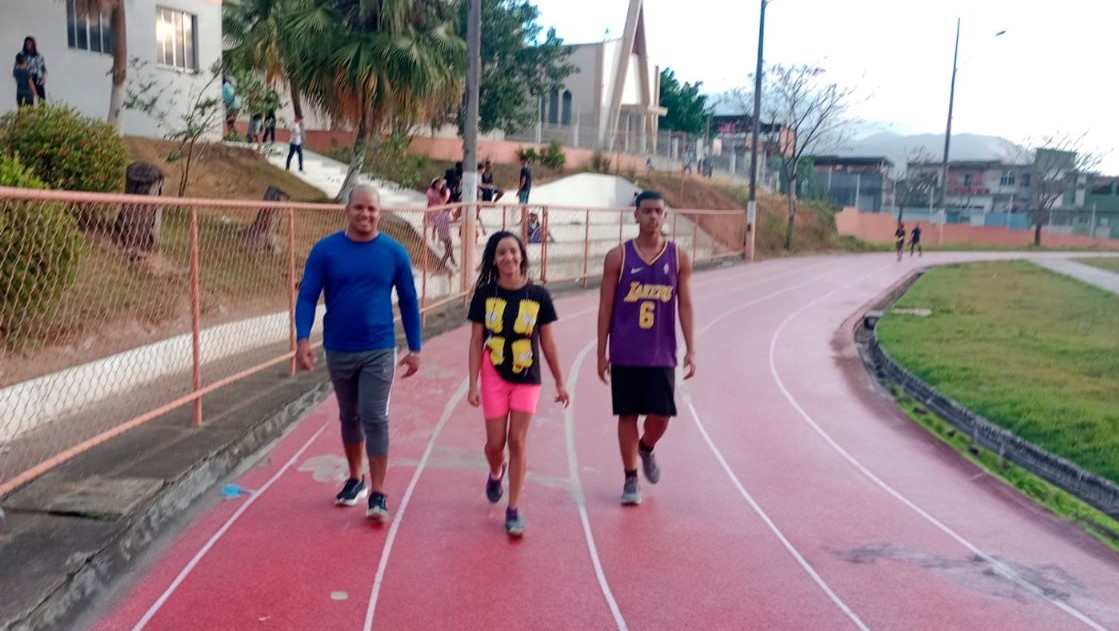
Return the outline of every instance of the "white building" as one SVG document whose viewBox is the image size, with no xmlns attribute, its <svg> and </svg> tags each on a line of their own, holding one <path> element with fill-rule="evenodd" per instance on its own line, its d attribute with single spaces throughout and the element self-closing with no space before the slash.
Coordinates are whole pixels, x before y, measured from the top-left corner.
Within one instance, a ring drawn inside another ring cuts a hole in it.
<svg viewBox="0 0 1119 631">
<path fill-rule="evenodd" d="M 659 129 L 659 118 L 668 112 L 659 105 L 660 69 L 651 64 L 647 43 L 642 0 L 630 0 L 622 38 L 573 46 L 569 62 L 578 69 L 566 79 L 563 88 L 544 97 L 541 107 L 543 124 L 551 135 L 566 128 L 567 144 L 597 147 L 628 152 L 643 153 L 651 151 Z"/>
<path fill-rule="evenodd" d="M 128 57 L 145 66 L 140 70 L 129 67 L 128 83 L 153 81 L 164 94 L 161 104 L 173 122 L 200 93 L 220 99 L 220 79 L 211 83 L 210 67 L 220 60 L 222 52 L 222 0 L 125 0 Z M 0 0 L 0 41 L 7 45 L 7 52 L 0 63 L 13 64 L 26 36 L 34 37 L 47 66 L 46 94 L 49 101 L 68 104 L 83 114 L 100 119 L 107 118 L 111 86 L 111 33 L 108 15 L 84 18 L 75 13 L 73 0 Z M 153 118 L 135 110 L 125 110 L 125 134 L 158 137 L 165 133 Z M 16 108 L 15 86 L 8 70 L 8 80 L 0 82 L 0 114 Z"/>
</svg>

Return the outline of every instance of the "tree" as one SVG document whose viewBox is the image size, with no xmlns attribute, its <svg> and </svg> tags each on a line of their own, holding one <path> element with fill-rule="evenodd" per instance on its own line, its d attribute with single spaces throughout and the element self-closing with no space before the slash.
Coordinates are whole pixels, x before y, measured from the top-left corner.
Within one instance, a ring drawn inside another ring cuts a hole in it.
<svg viewBox="0 0 1119 631">
<path fill-rule="evenodd" d="M 460 102 L 463 91 L 465 43 L 455 32 L 451 8 L 442 0 L 291 0 L 291 10 L 279 20 L 283 50 L 293 51 L 289 80 L 300 88 L 306 99 L 338 121 L 357 126 L 349 170 L 339 193 L 340 198 L 352 188 L 363 169 L 370 134 L 413 128 L 417 123 L 442 118 Z"/>
<path fill-rule="evenodd" d="M 667 114 L 661 117 L 660 127 L 668 131 L 677 131 L 699 136 L 706 132 L 711 117 L 707 103 L 707 96 L 700 94 L 702 82 L 680 84 L 673 70 L 665 68 L 661 73 L 659 100 L 661 106 L 667 109 Z"/>
<path fill-rule="evenodd" d="M 567 61 L 571 51 L 557 35 L 554 28 L 548 29 L 542 42 L 538 42 L 543 28 L 538 23 L 539 9 L 527 0 L 495 0 L 482 3 L 481 60 L 479 98 L 479 132 L 484 133 L 499 129 L 511 134 L 535 124 L 538 114 L 538 98 L 563 87 L 564 80 L 577 69 Z M 468 1 L 458 0 L 458 34 L 464 41 L 466 37 Z M 460 132 L 463 128 L 463 108 L 459 107 L 456 117 Z"/>
<path fill-rule="evenodd" d="M 239 3 L 224 3 L 223 8 L 223 35 L 226 46 L 223 56 L 223 70 L 243 78 L 251 73 L 261 73 L 269 89 L 281 83 L 287 86 L 295 116 L 303 116 L 299 86 L 290 80 L 296 52 L 292 50 L 291 40 L 280 36 L 280 24 L 291 11 L 292 3 L 288 0 L 243 0 Z M 237 81 L 238 92 L 243 93 L 242 81 Z"/>
<path fill-rule="evenodd" d="M 919 148 L 910 152 L 907 162 L 905 174 L 894 183 L 894 200 L 898 213 L 898 220 L 902 221 L 904 209 L 908 207 L 915 207 L 919 204 L 931 206 L 938 182 L 938 175 L 932 171 L 919 169 L 910 169 L 908 165 L 922 163 L 929 163 L 932 159 L 928 152 Z"/>
<path fill-rule="evenodd" d="M 762 103 L 767 117 L 779 127 L 779 150 L 776 155 L 783 180 L 788 183 L 788 215 L 784 249 L 791 250 L 795 227 L 797 183 L 803 157 L 835 149 L 843 143 L 848 125 L 852 122 L 847 115 L 848 102 L 853 90 L 822 81 L 825 69 L 807 65 L 792 66 L 774 65 L 766 71 Z M 752 108 L 752 96 L 747 90 L 737 90 L 738 98 L 748 98 Z"/>
<path fill-rule="evenodd" d="M 127 76 L 128 59 L 124 0 L 76 0 L 75 4 L 78 15 L 82 17 L 97 17 L 106 12 L 110 17 L 110 26 L 112 34 L 112 59 L 110 104 L 107 119 L 114 127 L 118 134 L 123 135 L 123 112 L 125 108 L 125 84 Z"/>
<path fill-rule="evenodd" d="M 1030 170 L 1032 200 L 1034 205 L 1034 246 L 1041 246 L 1042 227 L 1048 224 L 1054 207 L 1063 198 L 1074 193 L 1078 178 L 1098 164 L 1099 156 L 1083 153 L 1082 148 L 1084 136 L 1075 137 L 1064 134 L 1043 137 L 1037 142 L 1031 143 L 1032 163 Z"/>
</svg>

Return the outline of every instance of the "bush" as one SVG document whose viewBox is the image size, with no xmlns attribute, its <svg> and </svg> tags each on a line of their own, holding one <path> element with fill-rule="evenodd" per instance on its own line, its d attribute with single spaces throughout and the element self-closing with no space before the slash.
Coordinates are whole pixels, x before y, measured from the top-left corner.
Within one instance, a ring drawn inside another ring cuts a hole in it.
<svg viewBox="0 0 1119 631">
<path fill-rule="evenodd" d="M 553 138 L 547 148 L 542 150 L 538 157 L 544 166 L 555 169 L 562 169 L 566 161 L 566 157 L 561 144 L 558 139 Z"/>
<path fill-rule="evenodd" d="M 600 151 L 597 151 L 592 155 L 591 166 L 592 171 L 599 173 L 609 173 L 611 168 L 611 159 Z"/>
<path fill-rule="evenodd" d="M 31 108 L 22 108 L 0 117 L 0 151 L 10 156 L 18 154 L 26 167 L 51 188 L 76 191 L 117 192 L 123 190 L 125 171 L 129 158 L 128 151 L 112 126 L 106 122 L 80 116 L 70 108 L 53 105 Z"/>
<path fill-rule="evenodd" d="M 518 152 L 520 158 L 526 160 L 529 164 L 533 164 L 539 161 L 540 157 L 536 149 L 531 147 L 527 148 L 521 148 Z"/>
<path fill-rule="evenodd" d="M 0 330 L 6 337 L 12 332 L 41 323 L 41 319 L 53 309 L 62 293 L 74 282 L 81 252 L 82 238 L 73 219 L 61 204 L 14 201 L 0 201 Z M 0 155 L 0 186 L 47 189 L 43 182 L 21 164 L 18 158 Z"/>
</svg>

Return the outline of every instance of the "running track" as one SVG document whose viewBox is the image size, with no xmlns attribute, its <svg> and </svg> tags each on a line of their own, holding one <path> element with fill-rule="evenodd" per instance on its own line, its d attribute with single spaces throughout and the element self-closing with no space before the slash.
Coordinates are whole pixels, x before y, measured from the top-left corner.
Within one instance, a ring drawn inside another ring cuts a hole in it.
<svg viewBox="0 0 1119 631">
<path fill-rule="evenodd" d="M 529 476 L 522 507 L 529 530 L 523 542 L 510 542 L 502 530 L 503 505 L 491 506 L 484 498 L 481 412 L 464 402 L 465 327 L 426 342 L 422 374 L 396 386 L 391 404 L 392 456 L 388 485 L 392 523 L 379 529 L 366 524 L 363 509 L 335 509 L 332 499 L 344 475 L 333 399 L 305 418 L 236 482 L 254 494 L 214 504 L 167 546 L 92 628 L 99 630 L 375 629 L 1119 629 L 1119 565 L 1115 554 L 984 474 L 906 420 L 863 376 L 844 321 L 915 265 L 883 255 L 800 258 L 700 272 L 695 281 L 698 375 L 677 393 L 680 412 L 658 450 L 663 476 L 659 486 L 642 482 L 646 501 L 638 508 L 618 506 L 622 477 L 607 389 L 594 374 L 595 291 L 560 300 L 557 336 L 573 402 L 566 412 L 551 403 L 549 382 L 529 437 Z M 961 253 L 924 256 L 923 264 L 990 257 Z"/>
</svg>

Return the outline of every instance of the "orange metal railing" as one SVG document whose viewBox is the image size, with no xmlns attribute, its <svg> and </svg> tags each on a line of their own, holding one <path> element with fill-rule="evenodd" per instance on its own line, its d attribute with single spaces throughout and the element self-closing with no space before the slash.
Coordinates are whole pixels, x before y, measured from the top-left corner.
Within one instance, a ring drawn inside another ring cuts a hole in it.
<svg viewBox="0 0 1119 631">
<path fill-rule="evenodd" d="M 64 461 L 120 434 L 185 405 L 192 405 L 194 425 L 204 425 L 203 397 L 229 384 L 284 363 L 288 375 L 295 375 L 294 305 L 303 265 L 313 243 L 345 226 L 344 207 L 334 204 L 148 197 L 0 188 L 0 419 L 0 497 Z M 380 230 L 403 244 L 411 255 L 423 315 L 469 297 L 474 275 L 461 264 L 480 257 L 486 236 L 498 227 L 521 235 L 528 243 L 531 276 L 548 285 L 586 284 L 600 273 L 596 260 L 636 232 L 631 208 L 590 209 L 583 207 L 484 204 L 384 210 Z M 741 211 L 672 211 L 671 235 L 699 261 L 740 256 L 746 219 Z M 474 235 L 466 234 L 468 213 L 477 218 Z"/>
</svg>

